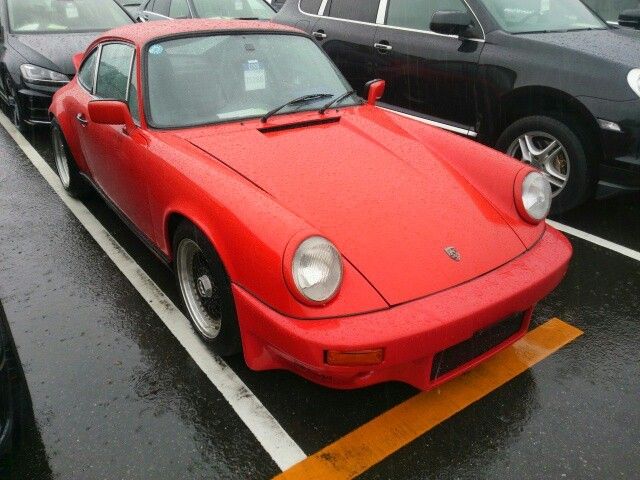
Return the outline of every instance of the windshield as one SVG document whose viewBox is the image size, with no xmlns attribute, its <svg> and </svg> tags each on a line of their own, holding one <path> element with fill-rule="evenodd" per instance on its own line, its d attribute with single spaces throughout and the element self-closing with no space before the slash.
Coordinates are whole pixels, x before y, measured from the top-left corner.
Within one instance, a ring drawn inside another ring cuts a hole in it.
<svg viewBox="0 0 640 480">
<path fill-rule="evenodd" d="M 580 30 L 587 29 L 607 29 L 607 25 L 600 19 L 579 0 L 485 0 L 485 5 L 505 31 L 513 33 Z"/>
<path fill-rule="evenodd" d="M 10 31 L 17 33 L 58 33 L 102 31 L 133 22 L 129 16 L 112 0 L 7 0 Z"/>
<path fill-rule="evenodd" d="M 247 18 L 270 19 L 274 16 L 275 12 L 271 9 L 271 7 L 262 0 L 193 0 L 193 4 L 195 8 L 197 17 L 202 18 Z"/>
<path fill-rule="evenodd" d="M 149 46 L 147 55 L 148 115 L 152 126 L 170 128 L 216 123 L 260 116 L 300 96 L 323 93 L 339 96 L 351 89 L 334 65 L 309 38 L 289 34 L 248 34 L 244 35 L 212 35 L 163 41 Z M 329 100 L 326 96 L 287 106 L 280 113 L 321 108 Z M 352 105 L 358 100 L 352 97 L 345 100 L 342 106 Z"/>
</svg>

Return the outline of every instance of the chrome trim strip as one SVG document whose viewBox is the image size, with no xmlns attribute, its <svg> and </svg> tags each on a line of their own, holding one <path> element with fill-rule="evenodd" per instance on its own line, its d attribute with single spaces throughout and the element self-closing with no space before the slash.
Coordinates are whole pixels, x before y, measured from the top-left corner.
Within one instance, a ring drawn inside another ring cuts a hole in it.
<svg viewBox="0 0 640 480">
<path fill-rule="evenodd" d="M 128 104 L 130 89 L 132 72 L 135 59 L 135 53 L 136 53 L 134 48 L 132 48 L 132 53 L 129 68 L 128 81 L 126 90 L 125 95 L 125 102 Z"/>
<path fill-rule="evenodd" d="M 467 41 L 472 41 L 484 44 L 486 35 L 484 29 L 477 16 L 466 0 L 462 0 L 469 9 L 476 20 L 481 29 L 483 38 L 482 39 L 468 38 L 461 38 L 456 35 L 449 35 L 437 33 L 429 30 L 420 30 L 386 25 L 383 23 L 378 23 L 380 15 L 380 3 L 379 6 L 376 21 L 376 23 L 364 22 L 355 20 L 324 16 L 324 13 L 328 0 L 323 0 L 317 15 L 305 12 L 301 8 L 301 0 L 298 0 L 298 9 L 301 14 L 304 15 L 316 18 L 323 18 L 329 20 L 344 22 L 375 27 L 376 26 L 391 29 L 421 33 L 443 37 L 447 37 Z M 387 0 L 381 0 L 381 3 L 389 1 Z M 386 17 L 386 11 L 382 14 Z"/>
<path fill-rule="evenodd" d="M 388 0 L 380 0 L 376 20 L 376 24 L 380 25 L 384 24 L 387 10 Z"/>
<path fill-rule="evenodd" d="M 322 0 L 318 12 L 316 16 L 323 16 L 325 11 L 328 0 Z M 301 13 L 309 15 L 314 15 L 312 14 L 308 14 L 302 11 L 300 5 L 300 4 L 302 0 L 299 0 L 298 7 Z"/>
<path fill-rule="evenodd" d="M 380 109 L 423 123 L 428 125 L 433 126 L 456 133 L 471 137 L 476 138 L 478 134 L 474 130 L 455 127 L 450 125 L 409 114 L 388 108 L 380 106 L 377 107 Z"/>
<path fill-rule="evenodd" d="M 96 63 L 94 74 L 93 87 L 92 85 L 91 95 L 95 97 L 95 94 L 97 85 L 98 73 L 100 65 L 103 44 L 98 45 L 99 50 L 97 54 Z"/>
</svg>

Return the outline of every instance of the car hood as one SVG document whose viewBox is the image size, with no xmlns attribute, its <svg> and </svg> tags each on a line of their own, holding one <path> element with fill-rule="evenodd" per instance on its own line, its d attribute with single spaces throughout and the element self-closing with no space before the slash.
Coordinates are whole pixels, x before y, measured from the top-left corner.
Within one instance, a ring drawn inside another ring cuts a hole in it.
<svg viewBox="0 0 640 480">
<path fill-rule="evenodd" d="M 545 33 L 521 34 L 517 36 L 554 46 L 572 50 L 579 53 L 633 68 L 640 67 L 640 32 L 629 29 L 612 29 Z"/>
<path fill-rule="evenodd" d="M 11 45 L 27 62 L 71 76 L 75 74 L 72 58 L 76 53 L 84 52 L 90 43 L 98 36 L 100 32 L 86 33 L 44 34 L 13 34 L 8 37 Z"/>
<path fill-rule="evenodd" d="M 401 128 L 401 117 L 369 108 L 369 115 L 357 115 L 358 108 L 352 108 L 325 124 L 265 132 L 258 127 L 258 122 L 250 122 L 243 126 L 192 130 L 177 134 L 221 161 L 273 196 L 276 200 L 332 241 L 347 260 L 359 270 L 390 305 L 406 302 L 462 283 L 496 268 L 522 253 L 525 247 L 503 218 L 478 191 L 450 167 L 442 155 L 456 155 L 455 143 L 469 141 L 452 135 L 450 152 L 436 152 Z M 444 250 L 453 246 L 460 254 L 459 261 L 451 258 Z M 513 182 L 514 178 L 505 178 L 505 182 Z"/>
</svg>

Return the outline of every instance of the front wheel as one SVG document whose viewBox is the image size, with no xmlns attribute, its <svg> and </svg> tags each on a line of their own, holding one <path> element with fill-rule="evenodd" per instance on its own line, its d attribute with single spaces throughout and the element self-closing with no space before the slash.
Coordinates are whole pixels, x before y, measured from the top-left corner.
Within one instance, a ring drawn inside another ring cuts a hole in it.
<svg viewBox="0 0 640 480">
<path fill-rule="evenodd" d="M 12 122 L 17 129 L 21 132 L 25 132 L 27 130 L 28 126 L 24 120 L 25 117 L 22 106 L 21 106 L 16 88 L 15 88 L 10 81 L 6 81 L 6 88 L 8 100 L 9 107 L 11 108 L 11 118 Z"/>
<path fill-rule="evenodd" d="M 208 343 L 222 356 L 229 356 L 241 352 L 240 334 L 230 282 L 220 258 L 203 233 L 190 223 L 184 222 L 177 227 L 173 243 L 175 277 L 185 306 L 195 328 L 202 338 Z"/>
<path fill-rule="evenodd" d="M 531 116 L 514 121 L 500 136 L 495 147 L 507 154 L 540 170 L 550 182 L 553 196 L 552 211 L 559 214 L 582 204 L 592 193 L 595 182 L 594 149 L 578 124 L 544 116 Z"/>
<path fill-rule="evenodd" d="M 51 125 L 51 141 L 53 146 L 56 168 L 63 187 L 72 197 L 77 198 L 84 196 L 87 192 L 87 187 L 81 176 L 78 168 L 72 156 L 58 122 L 54 119 Z"/>
</svg>

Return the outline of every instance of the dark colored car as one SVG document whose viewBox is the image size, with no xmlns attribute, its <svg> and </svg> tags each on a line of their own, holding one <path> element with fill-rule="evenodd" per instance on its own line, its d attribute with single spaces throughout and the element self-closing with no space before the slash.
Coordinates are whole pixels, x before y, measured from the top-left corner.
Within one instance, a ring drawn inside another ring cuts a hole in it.
<svg viewBox="0 0 640 480">
<path fill-rule="evenodd" d="M 619 16 L 618 22 L 620 26 L 632 28 L 640 31 L 640 8 L 637 9 L 625 10 Z"/>
<path fill-rule="evenodd" d="M 135 19 L 140 9 L 141 1 L 139 0 L 117 0 L 118 3 Z"/>
<path fill-rule="evenodd" d="M 284 4 L 286 0 L 272 0 L 271 5 L 272 7 L 276 12 L 280 10 Z"/>
<path fill-rule="evenodd" d="M 15 447 L 22 443 L 23 433 L 29 422 L 29 418 L 33 417 L 32 408 L 25 379 L 15 346 L 3 308 L 0 303 L 0 478 L 2 478 L 8 466 L 9 456 Z"/>
<path fill-rule="evenodd" d="M 53 93 L 72 78 L 75 72 L 72 60 L 72 55 L 85 49 L 99 32 L 134 21 L 114 0 L 0 0 L 0 99 L 12 109 L 14 124 L 22 129 L 24 125 L 49 124 L 48 109 Z"/>
<path fill-rule="evenodd" d="M 634 30 L 611 27 L 579 0 L 360 0 L 288 0 L 275 17 L 275 21 L 296 26 L 312 34 L 360 93 L 370 78 L 382 78 L 388 83 L 381 105 L 437 126 L 474 138 L 540 168 L 551 181 L 554 191 L 554 211 L 559 212 L 575 207 L 597 192 L 601 196 L 640 188 L 640 34 Z"/>
<path fill-rule="evenodd" d="M 271 19 L 275 13 L 272 7 L 264 0 L 147 0 L 142 3 L 136 19 L 143 22 L 147 21 L 173 19 L 204 18 L 259 19 L 264 20 Z"/>
</svg>

